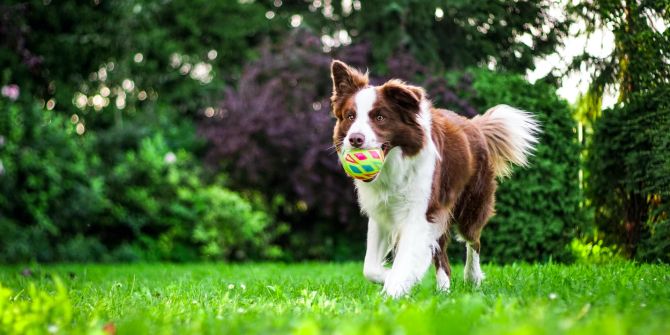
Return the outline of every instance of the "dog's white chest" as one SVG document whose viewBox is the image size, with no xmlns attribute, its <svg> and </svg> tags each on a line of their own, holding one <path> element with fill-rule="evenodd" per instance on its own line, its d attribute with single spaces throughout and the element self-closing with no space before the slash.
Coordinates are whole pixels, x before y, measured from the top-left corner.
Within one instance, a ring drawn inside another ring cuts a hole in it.
<svg viewBox="0 0 670 335">
<path fill-rule="evenodd" d="M 360 181 L 356 182 L 361 210 L 377 221 L 382 226 L 391 230 L 401 223 L 398 218 L 406 217 L 412 212 L 421 212 L 425 213 L 430 199 L 433 173 L 435 166 L 435 156 L 425 149 L 415 157 L 408 158 L 404 157 L 400 149 L 396 148 L 388 153 L 384 167 L 377 180 L 367 183 Z"/>
</svg>

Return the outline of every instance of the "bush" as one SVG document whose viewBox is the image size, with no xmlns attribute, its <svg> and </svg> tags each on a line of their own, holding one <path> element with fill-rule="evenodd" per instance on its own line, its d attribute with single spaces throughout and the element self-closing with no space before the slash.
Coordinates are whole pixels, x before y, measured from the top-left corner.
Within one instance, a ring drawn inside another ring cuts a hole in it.
<svg viewBox="0 0 670 335">
<path fill-rule="evenodd" d="M 78 232 L 84 232 L 107 205 L 100 177 L 93 174 L 96 158 L 92 153 L 92 140 L 91 136 L 80 136 L 76 134 L 74 125 L 67 119 L 54 112 L 34 106 L 24 107 L 18 103 L 10 103 L 5 100 L 0 100 L 0 152 L 0 161 L 3 167 L 0 171 L 0 262 L 36 259 L 49 261 L 57 258 L 56 244 L 61 243 Z"/>
<path fill-rule="evenodd" d="M 111 237 L 106 244 L 133 245 L 146 252 L 144 259 L 188 261 L 203 257 L 219 259 L 278 256 L 278 250 L 270 244 L 275 235 L 271 225 L 272 221 L 264 212 L 237 194 L 219 186 L 205 186 L 200 179 L 201 173 L 195 160 L 186 150 L 171 151 L 162 135 L 157 134 L 141 141 L 137 150 L 127 152 L 125 158 L 113 167 L 106 181 L 107 189 L 111 205 L 111 215 L 100 224 L 99 235 Z"/>
<path fill-rule="evenodd" d="M 282 227 L 271 225 L 275 222 L 266 214 L 259 202 L 251 203 L 240 195 L 218 185 L 204 186 L 201 168 L 190 152 L 183 149 L 173 150 L 161 132 L 150 128 L 139 130 L 139 134 L 152 134 L 135 145 L 118 145 L 117 152 L 103 149 L 114 147 L 118 136 L 103 136 L 104 142 L 89 133 L 77 135 L 75 124 L 57 113 L 34 106 L 27 108 L 20 104 L 0 100 L 0 210 L 0 262 L 53 261 L 171 260 L 271 258 L 280 256 L 282 252 L 271 243 Z M 112 152 L 102 159 L 93 152 Z M 182 144 L 193 141 L 180 137 Z M 131 124 L 125 129 L 136 129 Z"/>
<path fill-rule="evenodd" d="M 483 260 L 503 263 L 522 260 L 531 262 L 553 260 L 565 261 L 571 258 L 570 244 L 584 219 L 580 206 L 581 192 L 579 186 L 579 148 L 576 132 L 576 123 L 571 117 L 571 112 L 567 104 L 556 95 L 554 86 L 542 83 L 530 84 L 520 75 L 494 73 L 477 69 L 473 74 L 475 95 L 469 98 L 481 113 L 498 104 L 506 104 L 526 110 L 535 114 L 541 123 L 542 131 L 535 155 L 529 159 L 529 168 L 516 168 L 510 178 L 502 179 L 496 195 L 496 215 L 491 219 L 482 236 Z"/>
<path fill-rule="evenodd" d="M 192 192 L 186 191 L 180 194 L 179 198 L 191 206 L 199 217 L 193 232 L 193 239 L 201 245 L 200 252 L 206 258 L 220 259 L 275 258 L 282 256 L 281 248 L 270 244 L 277 232 L 270 229 L 271 218 L 264 212 L 258 210 L 250 203 L 241 198 L 239 194 L 216 186 L 201 187 Z M 284 230 L 283 225 L 279 231 Z"/>
<path fill-rule="evenodd" d="M 596 226 L 603 232 L 606 242 L 621 246 L 627 256 L 649 261 L 656 260 L 670 262 L 670 153 L 670 86 L 666 85 L 652 90 L 633 94 L 625 105 L 620 105 L 606 110 L 594 128 L 593 140 L 589 150 L 587 164 L 590 174 L 588 181 L 588 193 L 595 211 Z"/>
</svg>

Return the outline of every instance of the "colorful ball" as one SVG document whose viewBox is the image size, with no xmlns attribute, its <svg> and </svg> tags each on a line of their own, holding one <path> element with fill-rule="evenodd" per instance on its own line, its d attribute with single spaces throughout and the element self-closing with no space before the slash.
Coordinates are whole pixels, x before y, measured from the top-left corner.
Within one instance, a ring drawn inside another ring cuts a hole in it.
<svg viewBox="0 0 670 335">
<path fill-rule="evenodd" d="M 384 161 L 384 153 L 382 149 L 378 148 L 372 149 L 355 149 L 343 150 L 340 155 L 340 160 L 345 171 L 351 177 L 368 182 L 374 180 L 374 179 L 382 168 Z"/>
</svg>

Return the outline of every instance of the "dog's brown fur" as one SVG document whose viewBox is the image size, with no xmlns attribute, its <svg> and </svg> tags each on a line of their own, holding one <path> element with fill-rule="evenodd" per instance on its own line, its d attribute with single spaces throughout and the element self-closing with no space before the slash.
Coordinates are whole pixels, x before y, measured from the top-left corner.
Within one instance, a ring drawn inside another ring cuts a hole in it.
<svg viewBox="0 0 670 335">
<path fill-rule="evenodd" d="M 433 110 L 433 139 L 438 147 L 442 159 L 438 164 L 433 181 L 433 190 L 427 215 L 432 223 L 437 221 L 430 217 L 438 211 L 445 211 L 453 217 L 448 223 L 455 224 L 460 234 L 467 242 L 471 244 L 474 250 L 480 253 L 480 233 L 494 212 L 495 192 L 497 185 L 489 151 L 485 137 L 473 122 L 452 112 L 443 110 Z M 446 248 L 442 247 L 443 252 L 436 253 L 434 257 L 437 271 L 442 267 L 448 275 L 451 272 L 446 254 Z M 445 234 L 440 240 L 441 244 L 446 244 L 449 235 Z"/>
</svg>

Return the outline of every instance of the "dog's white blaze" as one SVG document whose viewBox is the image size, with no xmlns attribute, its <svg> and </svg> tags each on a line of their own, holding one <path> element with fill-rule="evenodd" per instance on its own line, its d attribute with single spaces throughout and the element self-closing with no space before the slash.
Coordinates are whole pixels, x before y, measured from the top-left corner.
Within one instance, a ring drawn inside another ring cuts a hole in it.
<svg viewBox="0 0 670 335">
<path fill-rule="evenodd" d="M 436 277 L 437 285 L 437 289 L 444 292 L 448 292 L 450 288 L 450 279 L 446 273 L 443 269 L 439 269 L 437 272 Z"/>
<path fill-rule="evenodd" d="M 479 253 L 477 253 L 467 242 L 466 246 L 466 250 L 467 254 L 465 267 L 464 272 L 464 279 L 473 283 L 478 287 L 481 283 L 484 278 L 484 274 L 481 270 L 480 265 Z"/>
<path fill-rule="evenodd" d="M 343 144 L 345 148 L 351 148 L 351 145 L 349 141 L 350 134 L 357 133 L 364 134 L 365 140 L 363 144 L 363 148 L 376 148 L 381 146 L 370 124 L 370 120 L 369 113 L 373 106 L 377 98 L 375 87 L 368 87 L 357 92 L 354 98 L 356 109 L 356 118 L 344 139 L 344 143 Z"/>
</svg>

